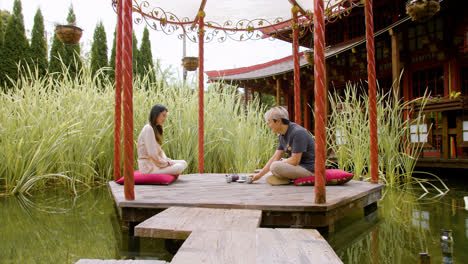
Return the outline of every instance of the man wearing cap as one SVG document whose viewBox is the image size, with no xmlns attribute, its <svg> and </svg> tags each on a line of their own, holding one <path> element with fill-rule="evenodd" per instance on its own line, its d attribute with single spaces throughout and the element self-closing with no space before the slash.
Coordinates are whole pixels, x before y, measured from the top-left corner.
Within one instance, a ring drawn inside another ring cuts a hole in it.
<svg viewBox="0 0 468 264">
<path fill-rule="evenodd" d="M 279 143 L 276 151 L 261 171 L 255 174 L 251 175 L 253 181 L 256 181 L 266 175 L 266 181 L 272 185 L 277 185 L 288 184 L 295 179 L 314 176 L 315 154 L 315 142 L 311 135 L 306 129 L 299 125 L 289 121 L 289 115 L 287 111 L 284 107 L 277 106 L 267 111 L 264 116 L 265 120 L 273 133 L 279 133 Z M 288 159 L 281 159 L 285 153 L 288 155 Z"/>
</svg>

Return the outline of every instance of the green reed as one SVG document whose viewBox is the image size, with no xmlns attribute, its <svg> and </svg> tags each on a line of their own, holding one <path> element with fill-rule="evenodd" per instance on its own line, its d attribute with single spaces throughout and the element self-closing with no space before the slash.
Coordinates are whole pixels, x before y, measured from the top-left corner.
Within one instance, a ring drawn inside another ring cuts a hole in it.
<svg viewBox="0 0 468 264">
<path fill-rule="evenodd" d="M 38 78 L 28 67 L 15 82 L 12 90 L 0 92 L 0 120 L 2 124 L 0 135 L 0 195 L 23 193 L 43 188 L 53 184 L 60 184 L 75 192 L 77 185 L 86 186 L 105 183 L 113 177 L 114 86 L 107 76 L 105 68 L 93 77 L 88 69 L 84 69 L 75 77 L 71 77 L 65 68 L 63 73 L 50 74 L 44 78 Z M 229 169 L 245 172 L 252 171 L 266 162 L 274 149 L 274 137 L 263 120 L 264 109 L 259 106 L 258 101 L 245 105 L 233 88 L 223 90 L 219 87 L 205 91 L 204 95 L 205 113 L 205 172 L 227 173 Z M 134 115 L 135 169 L 137 169 L 136 141 L 142 127 L 146 124 L 151 107 L 157 103 L 165 105 L 169 110 L 169 115 L 164 127 L 164 149 L 169 158 L 186 160 L 189 165 L 185 173 L 194 173 L 198 171 L 198 89 L 195 82 L 188 83 L 166 82 L 163 75 L 159 72 L 148 72 L 157 78 L 135 77 L 133 97 Z"/>
<path fill-rule="evenodd" d="M 422 144 L 414 144 L 410 142 L 410 126 L 424 123 L 422 111 L 416 112 L 410 107 L 415 103 L 415 100 L 404 102 L 393 89 L 384 94 L 377 93 L 377 118 L 379 161 L 379 172 L 381 180 L 389 186 L 411 183 L 416 162 L 422 150 Z M 368 95 L 357 86 L 348 84 L 343 97 L 336 94 L 330 94 L 331 115 L 328 122 L 327 134 L 329 147 L 333 153 L 338 167 L 345 170 L 352 171 L 356 177 L 368 175 L 370 165 L 369 109 L 368 104 L 369 100 Z M 423 108 L 427 100 L 427 95 L 417 101 Z M 404 115 L 412 114 L 412 119 Z"/>
</svg>

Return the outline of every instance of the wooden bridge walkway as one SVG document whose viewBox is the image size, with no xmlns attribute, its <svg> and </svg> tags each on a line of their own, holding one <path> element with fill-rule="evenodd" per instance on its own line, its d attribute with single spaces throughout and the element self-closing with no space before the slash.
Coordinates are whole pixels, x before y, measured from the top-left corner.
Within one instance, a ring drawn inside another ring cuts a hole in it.
<svg viewBox="0 0 468 264">
<path fill-rule="evenodd" d="M 184 207 L 171 207 L 147 220 L 135 227 L 135 236 L 161 238 L 186 239 L 182 246 L 172 260 L 170 264 L 187 264 L 197 263 L 216 264 L 220 263 L 231 264 L 271 264 L 280 263 L 284 264 L 313 263 L 342 263 L 333 250 L 322 236 L 315 229 L 265 228 L 260 228 L 261 210 L 192 208 Z"/>
</svg>

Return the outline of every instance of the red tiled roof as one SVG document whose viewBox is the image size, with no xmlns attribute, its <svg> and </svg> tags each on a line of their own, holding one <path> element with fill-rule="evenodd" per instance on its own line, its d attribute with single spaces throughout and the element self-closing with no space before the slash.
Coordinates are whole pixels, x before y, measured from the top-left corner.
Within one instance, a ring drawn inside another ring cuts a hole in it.
<svg viewBox="0 0 468 264">
<path fill-rule="evenodd" d="M 239 74 L 250 72 L 264 68 L 270 67 L 284 62 L 292 60 L 293 56 L 294 55 L 291 55 L 286 57 L 260 64 L 255 65 L 246 67 L 232 69 L 220 70 L 208 71 L 204 72 L 209 76 L 207 77 L 211 78 L 234 75 Z M 300 52 L 299 55 L 302 56 L 303 52 Z"/>
</svg>

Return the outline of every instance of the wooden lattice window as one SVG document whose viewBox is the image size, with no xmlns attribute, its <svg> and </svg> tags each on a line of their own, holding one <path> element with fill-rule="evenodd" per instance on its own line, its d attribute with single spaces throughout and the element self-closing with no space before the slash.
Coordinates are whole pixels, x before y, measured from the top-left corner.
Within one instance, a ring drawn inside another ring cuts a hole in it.
<svg viewBox="0 0 468 264">
<path fill-rule="evenodd" d="M 345 134 L 346 133 L 344 129 L 337 129 L 335 130 L 335 134 L 336 144 L 339 145 L 343 145 L 347 143 L 346 137 Z"/>
<path fill-rule="evenodd" d="M 463 140 L 464 142 L 468 142 L 468 121 L 463 121 Z"/>
<path fill-rule="evenodd" d="M 327 25 L 326 32 L 326 45 L 333 45 L 341 43 L 344 41 L 344 33 L 345 35 L 344 28 L 344 23 L 339 23 L 342 21 L 337 21 L 339 22 L 332 23 Z"/>
<path fill-rule="evenodd" d="M 423 156 L 440 156 L 442 148 L 442 138 L 441 134 L 442 126 L 442 112 L 431 112 L 426 114 L 424 119 L 428 121 L 427 122 L 429 128 L 428 139 L 428 143 L 429 143 L 423 151 Z"/>
<path fill-rule="evenodd" d="M 366 35 L 365 34 L 365 19 L 360 15 L 354 15 L 356 16 L 352 16 L 348 17 L 348 23 L 346 23 L 347 27 L 348 39 L 352 39 Z"/>
<path fill-rule="evenodd" d="M 386 3 L 387 4 L 380 5 L 376 7 L 374 7 L 375 11 L 374 12 L 374 31 L 378 31 L 392 24 L 393 22 L 394 17 L 398 15 L 397 12 L 396 7 L 394 4 L 390 4 Z"/>
<path fill-rule="evenodd" d="M 427 143 L 428 141 L 428 128 L 427 124 L 420 124 L 418 125 L 411 125 L 410 128 L 410 142 L 413 143 Z"/>
<path fill-rule="evenodd" d="M 412 98 L 422 97 L 425 93 L 426 89 L 428 94 L 433 97 L 440 96 L 440 97 L 444 95 L 444 77 L 443 66 L 435 68 L 413 72 L 412 77 Z"/>
<path fill-rule="evenodd" d="M 443 41 L 443 35 L 444 31 L 443 24 L 443 19 L 439 18 L 435 20 L 430 20 L 426 23 L 422 23 L 416 24 L 408 29 L 408 36 L 409 51 L 412 52 L 419 50 L 421 50 L 426 46 L 428 46 L 435 43 L 432 42 L 439 41 Z"/>
</svg>

